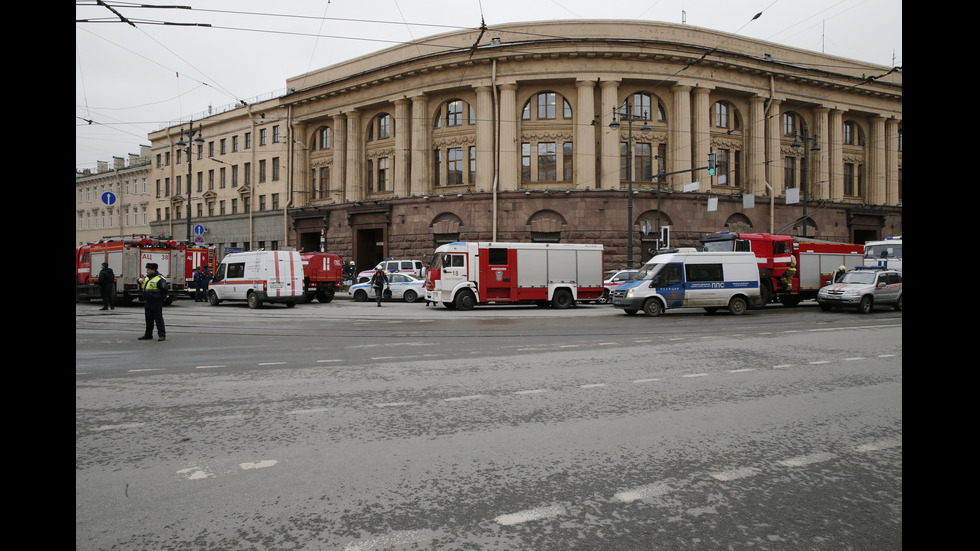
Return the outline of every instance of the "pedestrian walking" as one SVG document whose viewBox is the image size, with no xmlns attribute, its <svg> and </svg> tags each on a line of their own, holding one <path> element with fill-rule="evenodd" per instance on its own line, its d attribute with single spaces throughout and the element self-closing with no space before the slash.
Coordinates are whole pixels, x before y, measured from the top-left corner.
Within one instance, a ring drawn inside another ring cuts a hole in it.
<svg viewBox="0 0 980 551">
<path fill-rule="evenodd" d="M 114 310 L 115 282 L 115 277 L 114 272 L 109 266 L 108 262 L 103 262 L 101 270 L 98 276 L 98 282 L 100 291 L 100 295 L 103 303 L 101 310 Z"/>
<path fill-rule="evenodd" d="M 203 292 L 203 278 L 200 267 L 195 267 L 192 272 L 193 276 L 193 283 L 195 288 L 195 292 L 194 297 L 195 302 L 202 302 Z"/>
<path fill-rule="evenodd" d="M 154 326 L 155 324 L 159 341 L 164 341 L 166 336 L 165 325 L 163 315 L 163 304 L 169 291 L 169 283 L 158 273 L 158 263 L 146 263 L 146 276 L 140 279 L 140 287 L 144 301 L 146 327 L 144 335 L 137 340 L 151 340 Z"/>
<path fill-rule="evenodd" d="M 209 283 L 213 278 L 213 274 L 210 268 L 210 264 L 204 264 L 201 271 L 203 278 L 203 301 L 207 301 L 207 297 L 209 289 Z"/>
<path fill-rule="evenodd" d="M 388 283 L 388 279 L 383 270 L 379 268 L 371 278 L 371 285 L 375 291 L 377 306 L 381 308 L 381 304 L 384 288 Z"/>
</svg>

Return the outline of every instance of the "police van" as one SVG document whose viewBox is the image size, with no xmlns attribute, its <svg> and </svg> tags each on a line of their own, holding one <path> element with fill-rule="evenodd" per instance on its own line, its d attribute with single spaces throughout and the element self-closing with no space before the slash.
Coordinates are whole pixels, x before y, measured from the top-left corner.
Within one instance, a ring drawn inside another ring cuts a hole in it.
<svg viewBox="0 0 980 551">
<path fill-rule="evenodd" d="M 291 308 L 304 298 L 304 269 L 302 259 L 298 251 L 273 251 L 257 250 L 226 255 L 218 266 L 209 285 L 208 296 L 210 304 L 216 306 L 223 301 L 245 301 L 250 308 L 258 308 L 264 303 L 282 303 Z"/>
<path fill-rule="evenodd" d="M 758 264 L 752 252 L 668 252 L 655 255 L 636 273 L 633 280 L 623 283 L 612 292 L 612 304 L 631 315 L 641 310 L 650 316 L 658 316 L 667 309 L 694 307 L 703 308 L 710 313 L 723 308 L 736 315 L 743 314 L 747 309 L 762 307 Z"/>
</svg>

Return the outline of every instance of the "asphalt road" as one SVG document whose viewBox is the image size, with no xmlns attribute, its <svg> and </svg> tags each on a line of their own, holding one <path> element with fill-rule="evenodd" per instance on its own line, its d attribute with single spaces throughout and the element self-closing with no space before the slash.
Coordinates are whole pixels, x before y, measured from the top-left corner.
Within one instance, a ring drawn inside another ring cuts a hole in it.
<svg viewBox="0 0 980 551">
<path fill-rule="evenodd" d="M 97 304 L 76 304 L 76 549 L 534 550 L 760 549 L 765 550 L 893 550 L 902 548 L 902 313 L 881 309 L 867 315 L 773 306 L 741 316 L 682 309 L 658 317 L 628 316 L 608 305 L 584 305 L 564 312 L 533 307 L 479 307 L 469 313 L 405 303 L 374 304 L 339 300 L 287 308 L 271 305 L 255 311 L 232 303 L 216 307 L 185 301 L 166 308 L 168 341 L 141 341 L 142 309 L 135 305 L 101 313 Z"/>
</svg>

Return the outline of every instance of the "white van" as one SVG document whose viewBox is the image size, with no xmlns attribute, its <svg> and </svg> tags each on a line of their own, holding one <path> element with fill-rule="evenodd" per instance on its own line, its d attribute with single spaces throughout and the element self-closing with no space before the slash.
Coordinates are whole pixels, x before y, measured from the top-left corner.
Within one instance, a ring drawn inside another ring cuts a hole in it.
<svg viewBox="0 0 980 551">
<path fill-rule="evenodd" d="M 749 308 L 758 308 L 762 306 L 758 265 L 755 255 L 750 252 L 676 252 L 655 255 L 634 275 L 634 279 L 619 286 L 612 292 L 612 303 L 631 315 L 641 310 L 650 316 L 657 316 L 668 308 L 700 307 L 711 313 L 723 307 L 733 314 L 742 314 Z"/>
<path fill-rule="evenodd" d="M 209 285 L 208 297 L 211 304 L 216 306 L 223 301 L 246 301 L 250 308 L 257 308 L 266 302 L 285 303 L 287 307 L 292 307 L 304 298 L 304 272 L 302 260 L 299 251 L 273 251 L 257 250 L 226 255 L 217 268 Z"/>
</svg>

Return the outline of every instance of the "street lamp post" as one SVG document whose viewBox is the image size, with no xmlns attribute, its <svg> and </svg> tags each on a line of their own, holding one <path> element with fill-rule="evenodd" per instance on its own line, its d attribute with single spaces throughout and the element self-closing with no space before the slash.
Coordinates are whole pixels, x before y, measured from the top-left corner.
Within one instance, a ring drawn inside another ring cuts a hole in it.
<svg viewBox="0 0 980 551">
<path fill-rule="evenodd" d="M 187 178 L 187 244 L 190 245 L 192 238 L 191 220 L 192 212 L 191 204 L 192 172 L 192 146 L 194 142 L 199 145 L 203 145 L 202 130 L 200 123 L 195 137 L 195 132 L 193 129 L 193 121 L 191 120 L 188 127 L 187 134 L 188 142 L 184 143 L 184 128 L 181 129 L 181 137 L 176 145 L 181 148 L 186 147 L 188 169 Z"/>
<path fill-rule="evenodd" d="M 641 130 L 645 132 L 650 130 L 647 114 L 637 115 L 632 113 L 632 105 L 630 101 L 624 102 L 625 110 L 619 113 L 621 119 L 625 119 L 628 123 L 628 136 L 626 154 L 626 162 L 628 181 L 628 212 L 627 235 L 627 269 L 633 269 L 633 218 L 632 214 L 633 206 L 633 170 L 631 156 L 632 130 L 632 122 L 635 120 L 643 120 L 644 124 Z M 618 130 L 620 125 L 616 118 L 617 113 L 615 108 L 613 108 L 613 117 L 609 127 L 614 130 Z"/>
<path fill-rule="evenodd" d="M 801 168 L 801 188 L 803 196 L 803 217 L 802 221 L 803 225 L 803 231 L 802 236 L 807 238 L 807 219 L 808 215 L 807 210 L 808 188 L 807 176 L 808 170 L 808 151 L 817 152 L 821 150 L 817 144 L 817 136 L 810 137 L 806 128 L 804 127 L 801 133 L 794 133 L 794 141 L 790 146 L 796 151 L 803 146 L 803 156 Z M 807 147 L 810 141 L 814 142 L 812 148 Z"/>
</svg>

